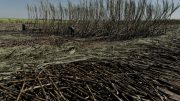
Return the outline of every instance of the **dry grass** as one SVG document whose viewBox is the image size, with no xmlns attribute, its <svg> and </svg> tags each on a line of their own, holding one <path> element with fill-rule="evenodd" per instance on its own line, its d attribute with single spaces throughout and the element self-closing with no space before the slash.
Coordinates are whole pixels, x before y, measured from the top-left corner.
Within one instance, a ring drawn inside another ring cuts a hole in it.
<svg viewBox="0 0 180 101">
<path fill-rule="evenodd" d="M 147 38 L 141 38 L 132 40 L 107 42 L 108 41 L 97 41 L 77 39 L 67 39 L 57 36 L 48 36 L 38 35 L 37 37 L 28 34 L 26 39 L 26 35 L 8 34 L 0 35 L 1 40 L 4 44 L 8 44 L 0 48 L 0 100 L 15 100 L 19 101 L 30 100 L 56 100 L 54 101 L 63 100 L 115 100 L 138 100 L 163 101 L 178 100 L 179 98 L 180 86 L 179 72 L 180 58 L 179 54 L 180 46 L 180 36 L 177 30 L 162 36 Z M 20 36 L 21 41 L 15 40 Z M 12 45 L 8 46 L 10 41 L 12 41 Z M 50 41 L 52 40 L 58 40 L 56 41 Z"/>
<path fill-rule="evenodd" d="M 55 62 L 43 63 L 38 65 L 31 63 L 22 63 L 27 66 L 15 72 L 11 72 L 1 73 L 0 74 L 3 79 L 0 80 L 0 100 L 15 100 L 19 101 L 30 100 L 53 100 L 57 101 L 61 100 L 65 101 L 70 100 L 92 100 L 96 101 L 101 100 L 126 100 L 124 101 L 133 100 L 141 100 L 160 101 L 179 100 L 180 85 L 179 72 L 180 58 L 179 54 L 180 42 L 179 38 L 174 38 L 173 43 L 172 41 L 170 46 L 168 41 L 163 41 L 155 42 L 156 40 L 154 38 L 154 43 L 151 42 L 147 44 L 140 42 L 136 43 L 136 48 L 128 49 L 131 47 L 129 46 L 125 53 L 124 51 L 125 56 L 114 59 L 99 59 L 95 58 L 76 60 L 67 62 L 59 61 Z M 167 40 L 170 37 L 166 37 Z"/>
</svg>

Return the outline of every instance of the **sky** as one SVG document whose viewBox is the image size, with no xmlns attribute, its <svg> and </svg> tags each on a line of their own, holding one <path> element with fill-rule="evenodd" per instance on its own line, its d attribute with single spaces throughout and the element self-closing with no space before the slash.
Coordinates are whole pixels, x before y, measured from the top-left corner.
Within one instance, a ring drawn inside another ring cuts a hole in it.
<svg viewBox="0 0 180 101">
<path fill-rule="evenodd" d="M 0 0 L 0 18 L 27 18 L 27 12 L 26 5 L 28 4 L 32 4 L 38 1 L 39 0 Z M 178 9 L 172 16 L 173 19 L 180 19 L 180 9 Z M 180 0 L 173 0 L 176 4 L 179 3 L 180 3 Z M 77 0 L 72 0 L 75 2 L 77 2 Z M 64 2 L 68 0 L 62 0 Z M 50 0 L 52 1 L 54 1 L 52 0 Z M 57 0 L 54 0 L 55 1 Z"/>
</svg>

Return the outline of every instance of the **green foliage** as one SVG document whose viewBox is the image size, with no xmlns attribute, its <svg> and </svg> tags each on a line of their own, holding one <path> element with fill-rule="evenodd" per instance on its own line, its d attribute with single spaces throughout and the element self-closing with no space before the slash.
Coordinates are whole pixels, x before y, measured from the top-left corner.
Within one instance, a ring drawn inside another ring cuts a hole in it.
<svg viewBox="0 0 180 101">
<path fill-rule="evenodd" d="M 31 22 L 34 21 L 29 19 L 25 19 L 11 18 L 0 18 L 0 23 L 24 23 Z"/>
</svg>

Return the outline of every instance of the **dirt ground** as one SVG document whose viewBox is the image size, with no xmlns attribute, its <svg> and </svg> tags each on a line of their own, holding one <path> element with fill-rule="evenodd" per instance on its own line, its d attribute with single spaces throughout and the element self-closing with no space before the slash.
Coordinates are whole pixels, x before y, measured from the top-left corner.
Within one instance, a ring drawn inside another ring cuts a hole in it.
<svg viewBox="0 0 180 101">
<path fill-rule="evenodd" d="M 25 83 L 11 84 L 13 82 L 22 80 L 23 78 L 18 79 L 17 76 L 22 76 L 21 70 L 31 67 L 36 68 L 41 78 L 46 75 L 40 72 L 42 68 L 46 67 L 46 71 L 49 71 L 50 75 L 56 75 L 63 83 L 56 87 L 69 87 L 60 91 L 61 100 L 106 100 L 104 99 L 111 100 L 128 101 L 134 100 L 141 101 L 180 101 L 180 27 L 169 32 L 165 35 L 154 37 L 142 38 L 138 38 L 131 40 L 107 42 L 105 41 L 94 41 L 83 39 L 72 38 L 70 39 L 52 35 L 50 36 L 34 35 L 24 34 L 22 33 L 0 32 L 0 94 L 4 95 L 12 90 L 15 85 L 20 87 L 20 89 L 16 89 L 13 95 L 6 95 L 10 98 L 8 99 L 0 95 L 0 99 L 7 100 L 11 100 L 18 99 L 25 100 L 29 98 L 33 100 L 48 99 L 48 98 L 43 97 L 44 93 L 42 92 L 52 92 L 54 95 L 54 91 L 52 91 L 43 86 L 40 89 L 44 87 L 45 91 L 37 90 L 37 95 L 28 90 L 29 85 L 37 86 L 38 82 L 27 81 L 25 87 L 21 85 Z M 27 72 L 26 76 L 32 79 L 36 77 L 32 72 Z M 14 75 L 17 79 L 10 79 L 5 77 Z M 58 79 L 47 79 L 56 83 Z M 19 93 L 22 87 L 24 90 L 24 94 Z M 10 87 L 6 92 L 2 92 L 6 87 Z M 42 80 L 43 85 L 49 83 L 46 81 Z M 53 70 L 57 70 L 58 74 L 54 73 Z M 49 99 L 54 98 L 49 95 Z M 61 78 L 66 78 L 66 81 L 65 81 Z M 4 80 L 9 82 L 4 83 Z M 80 89 L 74 87 L 76 86 Z M 57 75 L 62 74 L 61 76 Z"/>
</svg>

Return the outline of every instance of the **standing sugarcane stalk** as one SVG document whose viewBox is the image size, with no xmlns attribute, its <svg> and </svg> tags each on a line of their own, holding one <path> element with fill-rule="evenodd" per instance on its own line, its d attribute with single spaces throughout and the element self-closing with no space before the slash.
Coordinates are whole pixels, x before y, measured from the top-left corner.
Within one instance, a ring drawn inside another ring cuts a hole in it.
<svg viewBox="0 0 180 101">
<path fill-rule="evenodd" d="M 54 34 L 55 33 L 64 34 L 71 30 L 72 33 L 74 31 L 67 27 L 75 25 L 78 29 L 79 36 L 86 36 L 86 35 L 90 36 L 96 34 L 103 34 L 105 33 L 112 36 L 115 35 L 125 35 L 130 37 L 151 33 L 148 31 L 154 28 L 158 28 L 155 30 L 163 30 L 166 28 L 166 24 L 170 17 L 180 6 L 180 5 L 175 5 L 173 1 L 165 0 L 154 0 L 157 2 L 155 3 L 150 0 L 149 1 L 145 0 L 80 0 L 80 2 L 76 4 L 73 3 L 72 0 L 68 0 L 67 5 L 62 5 L 62 0 L 59 0 L 59 4 L 57 5 L 48 0 L 40 0 L 39 5 L 31 6 L 27 4 L 28 16 L 30 19 L 34 19 L 34 27 L 37 27 L 37 25 L 42 26 L 44 33 Z"/>
</svg>

